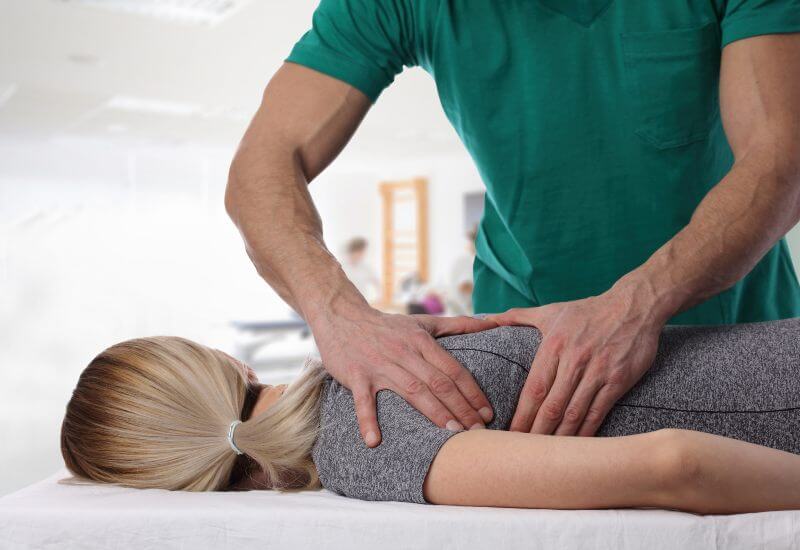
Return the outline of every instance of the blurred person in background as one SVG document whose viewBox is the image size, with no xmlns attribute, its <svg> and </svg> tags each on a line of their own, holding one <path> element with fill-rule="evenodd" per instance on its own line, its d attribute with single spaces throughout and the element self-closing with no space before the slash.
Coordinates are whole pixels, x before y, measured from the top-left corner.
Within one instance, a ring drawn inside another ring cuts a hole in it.
<svg viewBox="0 0 800 550">
<path fill-rule="evenodd" d="M 380 296 L 380 282 L 378 276 L 366 260 L 366 255 L 368 247 L 368 241 L 362 237 L 354 237 L 347 242 L 344 248 L 344 257 L 342 263 L 342 267 L 346 275 L 368 302 L 372 303 Z"/>
<path fill-rule="evenodd" d="M 423 282 L 416 271 L 408 274 L 401 278 L 398 284 L 398 296 L 400 303 L 405 304 L 405 312 L 409 314 L 418 314 L 441 315 L 445 313 L 445 307 L 443 293 L 433 285 L 427 282 Z"/>
<path fill-rule="evenodd" d="M 456 315 L 470 315 L 474 311 L 472 297 L 474 287 L 473 276 L 473 265 L 475 258 L 475 241 L 477 234 L 477 226 L 474 226 L 466 235 L 467 242 L 463 253 L 453 263 L 450 276 L 450 289 L 447 302 L 449 313 Z"/>
</svg>

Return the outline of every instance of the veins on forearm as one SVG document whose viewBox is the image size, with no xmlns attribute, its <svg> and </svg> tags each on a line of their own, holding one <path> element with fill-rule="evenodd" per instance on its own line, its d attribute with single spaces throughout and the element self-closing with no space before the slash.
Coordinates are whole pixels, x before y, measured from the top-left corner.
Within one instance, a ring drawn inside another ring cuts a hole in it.
<svg viewBox="0 0 800 550">
<path fill-rule="evenodd" d="M 793 172 L 780 169 L 774 163 L 775 153 L 769 146 L 762 149 L 754 149 L 736 163 L 728 175 L 701 202 L 688 225 L 653 255 L 641 269 L 663 301 L 668 303 L 672 314 L 685 310 L 730 287 L 748 273 L 763 256 L 797 221 L 800 214 L 800 179 Z"/>
<path fill-rule="evenodd" d="M 323 237 L 322 222 L 308 190 L 306 179 L 296 157 L 283 151 L 279 156 L 274 151 L 270 157 L 249 155 L 243 169 L 240 157 L 239 169 L 231 176 L 237 197 L 235 201 L 235 218 L 245 241 L 246 250 L 260 276 L 296 311 L 308 320 L 308 310 L 321 303 L 330 302 L 337 293 L 347 292 L 348 283 L 339 263 L 326 247 Z M 294 158 L 294 163 L 286 163 L 285 158 Z"/>
</svg>

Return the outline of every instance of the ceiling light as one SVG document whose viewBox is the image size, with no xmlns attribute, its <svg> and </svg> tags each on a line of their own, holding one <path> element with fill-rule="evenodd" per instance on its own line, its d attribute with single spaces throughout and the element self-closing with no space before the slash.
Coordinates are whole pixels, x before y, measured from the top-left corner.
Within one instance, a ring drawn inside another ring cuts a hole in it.
<svg viewBox="0 0 800 550">
<path fill-rule="evenodd" d="M 179 116 L 189 116 L 196 115 L 202 112 L 203 108 L 195 104 L 154 99 L 140 98 L 129 96 L 114 96 L 106 103 L 105 107 L 109 109 L 145 113 Z"/>
<path fill-rule="evenodd" d="M 161 115 L 190 117 L 195 116 L 206 119 L 221 119 L 240 122 L 244 122 L 249 119 L 248 115 L 242 110 L 227 106 L 208 107 L 198 104 L 122 95 L 113 97 L 100 107 L 103 109 Z"/>
<path fill-rule="evenodd" d="M 73 63 L 79 65 L 87 66 L 96 65 L 99 61 L 99 57 L 93 54 L 81 53 L 68 54 L 67 59 Z"/>
<path fill-rule="evenodd" d="M 164 20 L 188 23 L 199 23 L 214 24 L 218 23 L 238 10 L 251 0 L 61 0 L 62 2 L 97 7 L 118 12 L 135 14 Z"/>
</svg>

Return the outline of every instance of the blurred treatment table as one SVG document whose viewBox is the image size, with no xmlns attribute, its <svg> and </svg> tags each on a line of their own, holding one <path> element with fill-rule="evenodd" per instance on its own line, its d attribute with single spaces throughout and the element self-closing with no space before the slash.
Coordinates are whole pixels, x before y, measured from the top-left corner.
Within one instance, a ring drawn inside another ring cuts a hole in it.
<svg viewBox="0 0 800 550">
<path fill-rule="evenodd" d="M 316 346 L 311 334 L 310 328 L 302 318 L 259 321 L 232 321 L 231 326 L 236 330 L 233 346 L 233 355 L 256 370 L 269 371 L 287 369 L 297 372 L 307 356 L 317 354 Z"/>
<path fill-rule="evenodd" d="M 0 499 L 0 546 L 3 550 L 36 548 L 65 550 L 174 549 L 292 549 L 297 548 L 371 550 L 442 548 L 551 549 L 655 550 L 666 549 L 759 549 L 780 550 L 800 547 L 800 512 L 776 512 L 730 516 L 700 516 L 664 510 L 625 510 L 569 511 L 454 507 L 391 502 L 367 502 L 345 498 L 325 490 L 286 494 L 269 491 L 196 493 L 128 489 L 110 486 L 57 484 L 57 480 L 67 475 L 65 470 L 45 480 Z"/>
</svg>

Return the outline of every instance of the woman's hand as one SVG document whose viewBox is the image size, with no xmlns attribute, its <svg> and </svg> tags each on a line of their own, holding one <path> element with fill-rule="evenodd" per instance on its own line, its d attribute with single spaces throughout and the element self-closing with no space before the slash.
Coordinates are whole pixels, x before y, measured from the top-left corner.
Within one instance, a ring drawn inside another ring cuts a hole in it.
<svg viewBox="0 0 800 550">
<path fill-rule="evenodd" d="M 611 408 L 649 369 L 654 359 L 664 321 L 657 319 L 628 292 L 613 289 L 605 294 L 576 301 L 555 303 L 539 307 L 512 309 L 500 314 L 487 317 L 501 325 L 527 325 L 537 327 L 542 333 L 543 337 L 522 392 L 509 430 L 542 434 L 591 436 L 595 434 Z"/>
<path fill-rule="evenodd" d="M 490 403 L 470 373 L 433 339 L 439 336 L 475 332 L 497 327 L 496 322 L 468 317 L 437 317 L 426 315 L 408 315 L 386 314 L 370 308 L 359 307 L 315 318 L 312 328 L 325 367 L 335 379 L 352 390 L 361 436 L 369 447 L 378 446 L 381 438 L 376 412 L 376 392 L 385 389 L 394 391 L 438 426 L 456 431 L 466 428 L 484 427 L 493 415 Z"/>
</svg>

